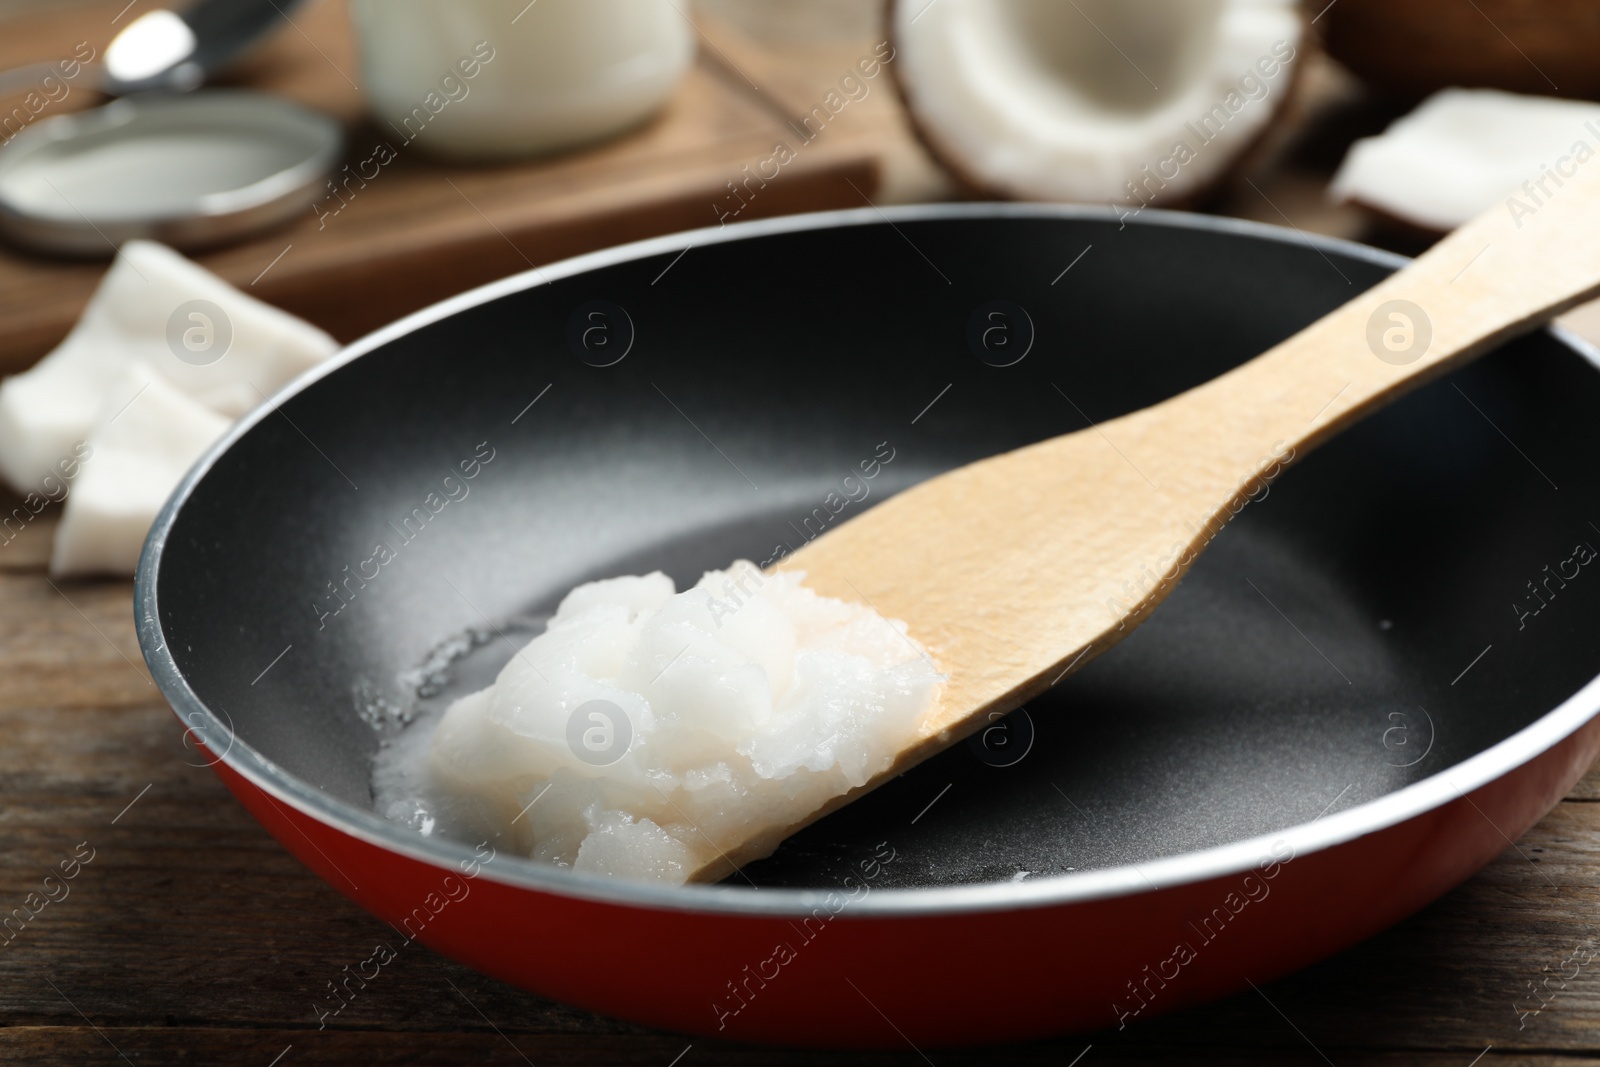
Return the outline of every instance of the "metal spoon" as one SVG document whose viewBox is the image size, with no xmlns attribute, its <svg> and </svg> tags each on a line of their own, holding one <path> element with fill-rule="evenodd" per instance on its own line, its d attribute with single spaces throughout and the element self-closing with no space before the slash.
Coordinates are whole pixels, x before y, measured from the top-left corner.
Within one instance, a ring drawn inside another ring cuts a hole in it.
<svg viewBox="0 0 1600 1067">
<path fill-rule="evenodd" d="M 108 44 L 99 70 L 99 82 L 91 87 L 111 97 L 152 90 L 191 91 L 203 83 L 207 77 L 246 51 L 301 0 L 202 0 L 181 13 L 166 9 L 153 10 L 133 20 Z M 40 63 L 0 73 L 0 97 L 36 86 L 43 77 L 56 73 L 54 64 Z"/>
<path fill-rule="evenodd" d="M 45 117 L 0 140 L 0 236 L 34 250 L 77 256 L 105 256 L 130 238 L 149 238 L 189 251 L 235 240 L 304 213 L 309 192 L 318 187 L 341 153 L 342 133 L 336 121 L 276 96 L 240 90 L 189 92 L 256 42 L 299 0 L 202 0 L 184 12 L 153 10 L 133 21 L 114 38 L 87 80 L 97 91 L 122 98 L 96 108 Z M 34 65 L 0 74 L 0 97 L 20 88 L 33 89 L 67 73 L 61 65 Z M 220 166 L 218 148 L 250 139 L 255 150 Z M 195 155 L 195 144 L 211 144 L 214 149 Z"/>
</svg>

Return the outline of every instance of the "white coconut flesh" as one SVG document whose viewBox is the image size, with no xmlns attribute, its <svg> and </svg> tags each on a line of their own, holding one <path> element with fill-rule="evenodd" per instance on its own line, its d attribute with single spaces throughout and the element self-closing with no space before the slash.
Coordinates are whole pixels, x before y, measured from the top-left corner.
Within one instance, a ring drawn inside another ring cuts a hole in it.
<svg viewBox="0 0 1600 1067">
<path fill-rule="evenodd" d="M 196 458 L 234 419 L 337 350 L 337 343 L 320 329 L 244 293 L 165 246 L 133 240 L 124 245 L 69 335 L 33 368 L 0 382 L 0 475 L 23 497 L 31 515 L 34 501 L 66 499 L 50 568 L 55 574 L 132 573 L 154 514 Z"/>
<path fill-rule="evenodd" d="M 924 138 L 966 179 L 996 194 L 1017 198 L 1142 203 L 1171 202 L 1194 196 L 1216 182 L 1269 125 L 1285 96 L 1302 46 L 1303 25 L 1295 0 L 898 0 L 893 19 L 897 68 L 909 107 Z"/>
<path fill-rule="evenodd" d="M 1447 89 L 1433 95 L 1378 136 L 1358 140 L 1351 148 L 1330 186 L 1330 195 L 1339 200 L 1358 202 L 1428 230 L 1449 231 L 1501 202 L 1514 218 L 1529 216 L 1558 192 L 1563 181 L 1600 153 L 1600 104 L 1487 90 Z"/>
<path fill-rule="evenodd" d="M 122 248 L 77 323 L 62 343 L 29 371 L 0 381 L 0 475 L 20 493 L 30 492 L 78 442 L 87 439 L 112 385 L 126 366 L 140 361 L 169 383 L 226 418 L 236 418 L 303 371 L 335 352 L 338 344 L 324 332 L 241 291 L 165 246 L 145 241 L 129 241 Z M 186 351 L 186 360 L 175 351 L 171 327 L 176 313 L 179 349 L 187 336 L 195 348 L 227 338 L 224 354 L 207 363 L 204 351 Z"/>
<path fill-rule="evenodd" d="M 202 452 L 225 432 L 231 422 L 168 383 L 145 363 L 127 365 L 110 387 L 97 424 L 88 437 L 76 479 L 71 484 L 55 536 L 49 571 L 56 576 L 134 572 L 146 533 L 169 493 Z"/>
</svg>

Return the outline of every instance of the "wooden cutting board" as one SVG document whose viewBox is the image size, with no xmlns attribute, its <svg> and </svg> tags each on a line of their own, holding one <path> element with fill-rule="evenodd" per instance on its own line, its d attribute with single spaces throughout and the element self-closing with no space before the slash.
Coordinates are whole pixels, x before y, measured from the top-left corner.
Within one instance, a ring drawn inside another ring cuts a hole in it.
<svg viewBox="0 0 1600 1067">
<path fill-rule="evenodd" d="M 336 215 L 320 218 L 309 202 L 302 219 L 258 238 L 197 257 L 204 265 L 254 295 L 299 314 L 346 342 L 417 308 L 507 274 L 616 243 L 717 223 L 720 208 L 733 204 L 726 184 L 771 155 L 776 141 L 799 144 L 790 95 L 760 87 L 774 58 L 727 29 L 701 21 L 697 61 L 662 114 L 646 126 L 607 144 L 541 160 L 478 166 L 439 162 L 408 145 Z M 367 160 L 385 133 L 364 117 L 356 48 L 343 0 L 323 0 L 296 10 L 287 25 L 227 77 L 229 83 L 276 93 L 336 116 L 348 130 L 347 161 Z M 57 343 L 76 318 L 107 264 L 63 261 L 0 246 L 0 374 L 22 369 Z M 851 130 L 848 116 L 802 149 L 741 211 L 740 218 L 863 205 L 878 185 L 877 147 L 863 124 Z M 99 53 L 119 29 L 150 6 L 112 0 L 8 20 L 0 37 L 0 68 L 70 56 L 85 41 Z M 35 121 L 88 106 L 99 98 L 85 88 L 73 87 L 64 98 L 43 108 Z"/>
</svg>

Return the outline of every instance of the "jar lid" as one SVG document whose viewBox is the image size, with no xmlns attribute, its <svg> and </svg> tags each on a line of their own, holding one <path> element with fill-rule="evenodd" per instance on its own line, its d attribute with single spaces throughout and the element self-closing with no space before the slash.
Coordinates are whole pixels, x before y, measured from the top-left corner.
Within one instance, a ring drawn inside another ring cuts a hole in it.
<svg viewBox="0 0 1600 1067">
<path fill-rule="evenodd" d="M 304 212 L 340 155 L 344 136 L 335 120 L 275 96 L 243 90 L 216 89 L 184 94 L 147 94 L 118 99 L 102 107 L 34 122 L 0 148 L 0 233 L 23 246 L 58 254 L 111 257 L 123 240 L 146 237 L 185 251 L 215 245 L 271 227 Z"/>
</svg>

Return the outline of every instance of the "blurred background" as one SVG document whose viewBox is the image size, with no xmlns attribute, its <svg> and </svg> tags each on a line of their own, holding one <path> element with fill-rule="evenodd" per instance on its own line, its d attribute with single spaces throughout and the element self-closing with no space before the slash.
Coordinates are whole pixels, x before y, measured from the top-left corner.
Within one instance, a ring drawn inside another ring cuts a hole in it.
<svg viewBox="0 0 1600 1067">
<path fill-rule="evenodd" d="M 895 34 L 881 0 L 667 0 L 695 54 L 642 124 L 517 159 L 517 146 L 458 159 L 440 130 L 502 88 L 536 99 L 541 85 L 515 81 L 516 68 L 540 65 L 515 55 L 479 75 L 477 103 L 463 101 L 392 161 L 372 162 L 377 145 L 392 142 L 410 83 L 429 90 L 424 69 L 450 62 L 371 30 L 363 57 L 359 0 L 319 0 L 285 8 L 254 44 L 209 77 L 207 86 L 242 87 L 298 103 L 337 120 L 346 138 L 329 184 L 304 193 L 275 228 L 192 250 L 209 270 L 347 341 L 440 298 L 536 264 L 655 234 L 797 211 L 995 196 L 1139 205 L 1159 186 L 1144 177 L 1137 199 L 1117 183 L 1162 158 L 1132 142 L 1079 167 L 1111 169 L 1110 195 L 1074 195 L 1081 185 L 986 180 L 974 139 L 995 117 L 978 110 L 963 116 L 959 89 L 974 100 L 996 89 L 966 55 L 988 40 L 994 69 L 1019 74 L 1003 87 L 1023 116 L 1042 110 L 1070 126 L 1097 93 L 1127 81 L 1150 96 L 1110 102 L 1090 121 L 1135 130 L 1153 147 L 1211 108 L 1264 51 L 1271 29 L 1217 31 L 1238 13 L 1221 0 L 1162 9 L 1163 2 L 1020 4 L 1021 29 L 998 33 L 961 2 L 907 0 Z M 1265 5 L 1297 11 L 1292 63 L 1240 115 L 1251 136 L 1209 146 L 1192 171 L 1217 170 L 1198 187 L 1148 197 L 1155 206 L 1203 210 L 1367 241 L 1409 254 L 1427 246 L 1440 230 L 1329 189 L 1352 144 L 1383 131 L 1436 88 L 1484 85 L 1557 97 L 1594 93 L 1582 66 L 1600 34 L 1600 6 L 1514 2 L 1386 5 L 1361 0 L 1330 3 Z M 0 373 L 21 370 L 56 344 L 82 309 L 104 265 L 21 248 L 0 244 Z M 0 0 L 0 69 L 63 59 L 85 45 L 99 58 L 116 35 L 160 6 L 145 0 Z M 82 74 L 28 113 L 15 87 L 3 104 L 4 136 L 104 102 Z M 377 23 L 422 19 L 415 0 L 393 0 Z M 895 58 L 869 79 L 858 65 L 891 38 Z M 924 106 L 911 122 L 900 87 L 920 77 Z M 497 7 L 473 2 L 457 8 L 462 27 Z M 556 3 L 547 0 L 517 16 L 524 30 Z M 777 142 L 798 146 L 793 162 L 770 163 Z M 1581 312 L 1571 321 L 1600 337 L 1600 316 Z M 782 170 L 771 182 L 750 176 L 765 166 Z M 841 79 L 853 78 L 861 91 L 840 97 Z M 1173 66 L 1174 47 L 1200 54 Z M 387 69 L 373 69 L 372 53 L 392 56 Z M 809 137 L 816 113 L 827 117 L 826 129 Z M 1445 179 L 1413 174 L 1412 185 Z"/>
<path fill-rule="evenodd" d="M 1439 221 L 1406 219 L 1404 210 L 1373 210 L 1359 188 L 1336 195 L 1329 188 L 1355 141 L 1381 133 L 1436 88 L 1490 86 L 1552 97 L 1593 94 L 1584 60 L 1600 35 L 1600 6 L 1500 1 L 1383 5 L 1370 0 L 1265 5 L 1295 13 L 1291 63 L 1246 101 L 1235 125 L 1250 134 L 1206 145 L 1191 189 L 1148 178 L 1148 169 L 1192 122 L 1218 105 L 1282 33 L 1266 24 L 1241 29 L 1248 6 L 1212 0 L 1163 9 L 1164 0 L 1010 5 L 1020 13 L 1008 23 L 973 14 L 968 3 L 906 0 L 895 32 L 880 0 L 666 0 L 654 35 L 675 22 L 694 53 L 641 122 L 532 151 L 449 143 L 449 124 L 484 119 L 495 93 L 560 94 L 518 70 L 546 64 L 518 55 L 514 36 L 498 41 L 513 58 L 489 64 L 465 99 L 412 143 L 400 141 L 396 159 L 373 162 L 378 144 L 394 142 L 407 94 L 429 90 L 427 70 L 446 71 L 450 46 L 436 41 L 435 56 L 389 24 L 430 19 L 427 0 L 394 0 L 368 17 L 366 55 L 362 48 L 362 0 L 319 0 L 285 9 L 238 60 L 222 65 L 207 86 L 240 87 L 286 99 L 333 118 L 346 137 L 331 180 L 264 231 L 187 251 L 235 285 L 309 320 L 345 342 L 435 300 L 530 266 L 653 234 L 798 211 L 1000 196 L 1203 210 L 1357 239 L 1414 254 L 1438 236 Z M 16 372 L 50 349 L 79 314 L 104 264 L 0 245 L 0 372 Z M 85 45 L 101 59 L 110 40 L 153 11 L 150 0 L 0 0 L 0 68 L 62 59 Z M 1047 146 L 1035 168 L 1106 172 L 1108 195 L 1084 195 L 1092 185 L 997 180 L 980 157 L 1011 158 L 1030 146 L 1003 142 L 1039 115 L 1069 131 L 1075 121 L 1114 141 L 1133 130 L 1142 139 L 1102 149 L 1086 142 Z M 7 141 L 21 128 L 102 103 L 87 74 L 23 111 L 15 91 L 4 102 Z M 1444 181 L 1439 173 L 1407 176 L 1403 164 L 1369 167 L 1379 191 L 1397 165 L 1398 203 Z M 1476 143 L 1491 156 L 1496 135 L 1522 114 L 1497 119 L 1468 107 L 1467 125 L 1486 124 Z M 459 31 L 522 4 L 469 3 L 456 8 Z M 513 14 L 525 31 L 539 19 L 554 19 L 555 0 Z M 883 42 L 895 57 L 869 78 L 860 73 Z M 1016 128 L 985 111 L 1002 89 Z M 537 24 L 524 38 L 579 32 L 578 27 Z M 795 159 L 771 162 L 779 142 L 795 147 Z M 919 80 L 910 116 L 901 89 Z M 1593 313 L 1572 320 L 1599 336 Z M 1521 156 L 1538 161 L 1542 146 L 1521 146 Z M 985 126 L 998 128 L 994 145 L 982 144 Z"/>
</svg>

